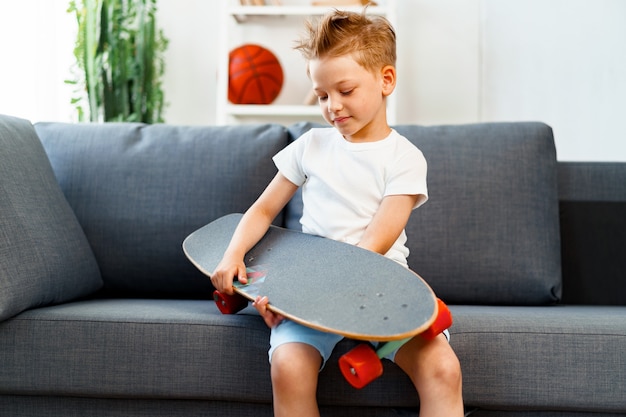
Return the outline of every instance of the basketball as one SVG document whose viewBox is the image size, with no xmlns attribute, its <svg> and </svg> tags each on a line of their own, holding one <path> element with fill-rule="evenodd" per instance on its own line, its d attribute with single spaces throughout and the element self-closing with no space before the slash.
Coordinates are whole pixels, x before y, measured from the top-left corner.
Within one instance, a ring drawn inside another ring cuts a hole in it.
<svg viewBox="0 0 626 417">
<path fill-rule="evenodd" d="M 228 99 L 235 104 L 269 104 L 274 101 L 280 92 L 283 84 L 283 70 L 276 56 L 268 50 L 258 45 L 246 44 L 232 50 L 229 55 L 229 84 Z"/>
</svg>

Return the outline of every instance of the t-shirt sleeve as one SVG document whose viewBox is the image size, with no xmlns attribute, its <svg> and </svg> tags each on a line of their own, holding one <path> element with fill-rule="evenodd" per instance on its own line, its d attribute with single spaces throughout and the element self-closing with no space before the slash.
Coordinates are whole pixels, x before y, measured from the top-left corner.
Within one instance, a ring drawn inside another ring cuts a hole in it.
<svg viewBox="0 0 626 417">
<path fill-rule="evenodd" d="M 427 179 L 427 162 L 421 151 L 410 143 L 401 154 L 389 175 L 386 186 L 385 195 L 418 195 L 414 209 L 420 206 L 426 202 L 428 198 Z"/>
<path fill-rule="evenodd" d="M 290 181 L 298 186 L 302 186 L 306 180 L 306 176 L 302 164 L 303 156 L 311 131 L 309 131 L 280 151 L 273 157 L 273 161 L 279 172 L 283 175 Z"/>
</svg>

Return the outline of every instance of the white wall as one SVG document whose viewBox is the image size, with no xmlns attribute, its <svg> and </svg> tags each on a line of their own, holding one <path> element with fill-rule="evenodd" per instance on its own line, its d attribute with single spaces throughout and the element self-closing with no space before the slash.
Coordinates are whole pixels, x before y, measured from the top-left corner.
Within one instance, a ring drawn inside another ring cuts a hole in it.
<svg viewBox="0 0 626 417">
<path fill-rule="evenodd" d="M 396 28 L 398 41 L 398 123 L 444 124 L 449 123 L 455 124 L 480 121 L 479 97 L 480 93 L 480 32 L 479 21 L 481 0 L 398 0 L 398 23 Z"/>
<path fill-rule="evenodd" d="M 559 160 L 626 160 L 626 0 L 525 0 L 521 2 L 510 0 L 486 0 L 482 15 L 483 40 L 482 91 L 482 120 L 542 120 L 553 126 Z"/>
<path fill-rule="evenodd" d="M 398 123 L 451 124 L 485 121 L 540 120 L 554 127 L 559 160 L 593 160 L 626 161 L 626 126 L 622 121 L 626 115 L 626 0 L 398 0 Z M 62 80 L 69 78 L 75 29 L 73 17 L 65 12 L 70 0 L 0 0 L 0 112 L 33 120 L 74 121 L 69 101 L 73 91 Z M 215 0 L 159 0 L 159 22 L 170 42 L 166 57 L 165 93 L 169 105 L 164 116 L 169 124 L 211 124 L 215 122 L 217 52 L 219 44 L 219 8 Z M 299 54 L 287 51 L 283 66 L 304 67 Z"/>
<path fill-rule="evenodd" d="M 158 24 L 164 31 L 165 36 L 169 39 L 169 45 L 165 55 L 166 65 L 164 80 L 165 97 L 168 104 L 165 114 L 166 122 L 176 124 L 211 124 L 215 123 L 216 103 L 216 81 L 217 59 L 219 41 L 218 36 L 220 24 L 219 7 L 218 2 L 213 0 L 158 0 Z"/>
<path fill-rule="evenodd" d="M 0 0 L 0 113 L 13 115 L 35 121 L 44 120 L 71 121 L 72 109 L 69 103 L 73 93 L 72 88 L 63 82 L 71 76 L 69 69 L 73 62 L 74 29 L 75 21 L 72 15 L 66 13 L 69 1 L 63 0 Z"/>
</svg>

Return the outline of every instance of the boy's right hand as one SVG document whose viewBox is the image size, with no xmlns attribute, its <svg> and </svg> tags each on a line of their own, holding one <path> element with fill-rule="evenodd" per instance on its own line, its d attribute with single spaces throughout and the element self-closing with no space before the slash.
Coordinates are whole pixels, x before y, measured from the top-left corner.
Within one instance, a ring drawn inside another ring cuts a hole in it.
<svg viewBox="0 0 626 417">
<path fill-rule="evenodd" d="M 218 265 L 211 275 L 211 281 L 215 289 L 224 294 L 231 295 L 233 294 L 233 281 L 236 279 L 243 284 L 247 283 L 246 267 L 242 260 L 233 260 L 225 257 Z"/>
<path fill-rule="evenodd" d="M 264 321 L 268 327 L 273 328 L 277 326 L 284 318 L 284 316 L 274 313 L 266 308 L 269 303 L 267 296 L 258 296 L 253 303 L 253 305 L 259 312 Z"/>
</svg>

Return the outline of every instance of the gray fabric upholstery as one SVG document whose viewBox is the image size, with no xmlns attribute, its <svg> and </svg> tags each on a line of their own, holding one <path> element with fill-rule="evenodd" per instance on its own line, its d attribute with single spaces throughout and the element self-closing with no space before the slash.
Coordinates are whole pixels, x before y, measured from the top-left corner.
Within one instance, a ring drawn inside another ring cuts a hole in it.
<svg viewBox="0 0 626 417">
<path fill-rule="evenodd" d="M 570 304 L 618 305 L 626 306 L 626 163 L 578 162 L 560 162 L 559 167 L 560 224 L 563 280 L 563 303 Z"/>
<path fill-rule="evenodd" d="M 241 401 L 271 404 L 268 355 L 269 329 L 251 307 L 239 315 L 221 315 L 214 303 L 198 300 L 105 299 L 82 301 L 28 311 L 10 321 L 0 324 L 0 363 L 7 364 L 0 375 L 0 392 L 19 395 L 60 396 L 90 396 L 110 398 L 160 398 L 223 401 Z M 418 402 L 410 381 L 396 366 L 386 361 L 385 366 L 386 377 L 361 390 L 354 390 L 340 375 L 336 359 L 356 344 L 346 340 L 337 348 L 320 378 L 319 398 L 322 405 L 416 407 Z M 247 385 L 241 381 L 255 381 Z"/>
<path fill-rule="evenodd" d="M 86 238 L 59 187 L 47 157 L 32 126 L 28 121 L 6 116 L 0 116 L 0 322 L 29 308 L 68 301 L 94 292 L 102 286 L 99 270 Z"/>
<path fill-rule="evenodd" d="M 83 301 L 28 311 L 0 325 L 0 362 L 6 364 L 0 376 L 0 392 L 16 395 L 61 396 L 91 396 L 109 398 L 159 398 L 194 400 L 271 403 L 271 395 L 267 357 L 268 329 L 254 312 L 231 316 L 221 316 L 212 303 L 188 300 L 131 300 Z M 499 409 L 515 404 L 520 409 L 526 408 L 615 412 L 626 409 L 626 369 L 623 363 L 623 347 L 626 342 L 626 313 L 622 307 L 514 307 L 452 306 L 455 323 L 451 330 L 451 342 L 463 366 L 465 403 L 473 407 Z M 392 363 L 385 361 L 385 375 L 362 390 L 354 390 L 340 377 L 337 358 L 357 343 L 347 340 L 339 345 L 320 376 L 318 401 L 325 406 L 376 407 L 418 407 L 418 402 L 409 379 Z"/>
<path fill-rule="evenodd" d="M 238 402 L 190 400 L 129 399 L 58 397 L 47 396 L 0 396 L 0 409 L 6 416 L 17 417 L 149 417 L 213 417 L 220 416 L 255 417 L 269 417 L 273 416 L 271 404 L 262 404 Z"/>
<path fill-rule="evenodd" d="M 626 310 L 622 307 L 572 306 L 520 307 L 454 306 L 450 308 L 456 320 L 451 330 L 451 343 L 461 362 L 463 372 L 464 401 L 471 406 L 493 409 L 505 409 L 512 404 L 516 404 L 516 409 L 559 410 L 583 410 L 599 412 L 624 412 L 626 408 L 626 368 L 624 353 L 626 342 Z"/>
<path fill-rule="evenodd" d="M 416 144 L 423 152 L 428 162 L 429 201 L 414 213 L 407 226 L 411 253 L 408 264 L 430 283 L 439 296 L 450 303 L 539 305 L 555 303 L 561 297 L 561 279 L 556 154 L 551 128 L 541 123 L 494 123 L 481 125 L 427 127 L 413 126 L 400 126 L 396 129 Z"/>
<path fill-rule="evenodd" d="M 186 297 L 210 297 L 211 283 L 187 261 L 181 249 L 182 240 L 194 230 L 222 215 L 245 211 L 277 172 L 270 158 L 287 144 L 287 135 L 282 127 L 275 125 L 236 127 L 191 127 L 131 124 L 108 124 L 102 125 L 45 123 L 36 125 L 36 129 L 49 155 L 60 184 L 88 237 L 100 266 L 105 287 L 110 293 L 131 296 Z"/>
<path fill-rule="evenodd" d="M 626 201 L 626 167 L 624 163 L 597 162 L 559 162 L 558 167 L 559 199 L 565 201 L 621 202 Z"/>
<path fill-rule="evenodd" d="M 622 417 L 626 416 L 626 413 L 590 413 L 584 412 L 562 411 L 541 410 L 525 411 L 514 411 L 492 410 L 475 410 L 469 414 L 466 414 L 467 417 L 540 417 Z"/>
<path fill-rule="evenodd" d="M 0 408 L 7 416 L 18 417 L 127 417 L 216 417 L 225 416 L 248 417 L 273 417 L 272 405 L 268 404 L 237 402 L 185 400 L 110 399 L 92 398 L 1 396 L 0 401 Z M 418 417 L 418 411 L 414 409 L 400 409 L 377 407 L 368 407 L 320 406 L 321 415 L 325 417 Z M 603 417 L 601 414 L 592 417 Z"/>
<path fill-rule="evenodd" d="M 241 417 L 273 417 L 272 407 L 268 404 L 242 403 L 211 401 L 124 399 L 104 399 L 63 397 L 1 396 L 0 407 L 8 416 L 31 417 L 103 417 L 211 417 L 227 415 Z M 525 411 L 481 410 L 470 408 L 467 412 L 467 417 L 624 417 L 626 413 L 595 413 L 564 411 L 545 411 L 541 410 Z M 418 417 L 418 409 L 394 409 L 379 407 L 327 407 L 321 406 L 321 415 L 325 417 Z"/>
<path fill-rule="evenodd" d="M 267 401 L 270 395 L 267 350 L 269 331 L 258 316 L 223 316 L 217 310 L 214 303 L 200 300 L 166 300 L 108 299 L 83 301 L 28 311 L 8 322 L 0 324 L 0 363 L 12 365 L 0 372 L 0 392 L 17 394 L 78 396 L 91 395 L 99 397 L 136 398 L 204 399 L 237 401 L 238 396 L 257 401 Z M 249 379 L 258 383 L 248 387 L 240 382 Z M 243 354 L 237 347 L 245 347 Z"/>
</svg>

